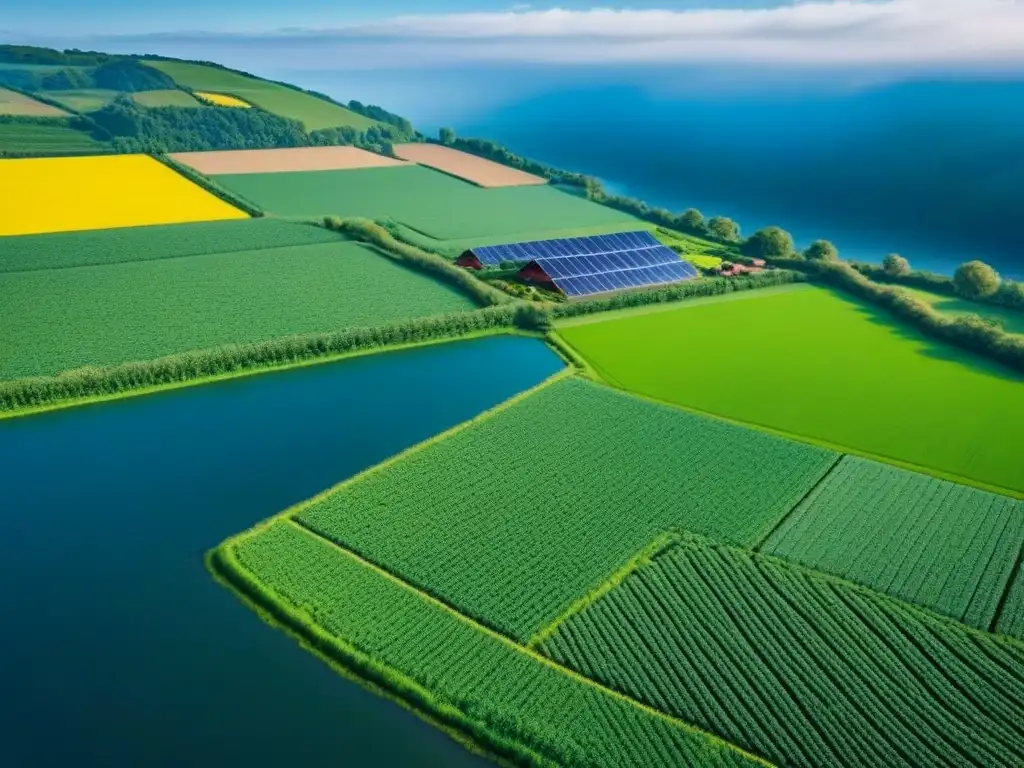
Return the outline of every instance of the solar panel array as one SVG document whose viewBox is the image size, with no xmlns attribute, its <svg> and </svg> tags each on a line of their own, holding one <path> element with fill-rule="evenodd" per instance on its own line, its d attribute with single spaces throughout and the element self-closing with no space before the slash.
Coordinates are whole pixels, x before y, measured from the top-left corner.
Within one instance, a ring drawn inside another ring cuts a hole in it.
<svg viewBox="0 0 1024 768">
<path fill-rule="evenodd" d="M 680 281 L 698 276 L 695 268 L 670 249 L 658 242 L 650 232 L 639 231 L 607 235 L 541 241 L 474 248 L 473 253 L 485 264 L 498 264 L 504 261 L 531 261 L 536 263 L 567 296 L 579 296 Z"/>
</svg>

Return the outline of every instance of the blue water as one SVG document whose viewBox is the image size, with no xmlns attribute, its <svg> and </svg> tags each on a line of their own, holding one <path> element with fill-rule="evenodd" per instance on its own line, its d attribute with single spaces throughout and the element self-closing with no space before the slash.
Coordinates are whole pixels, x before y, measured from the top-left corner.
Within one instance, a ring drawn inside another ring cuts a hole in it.
<svg viewBox="0 0 1024 768">
<path fill-rule="evenodd" d="M 1024 279 L 1019 213 L 1024 207 L 1024 79 L 932 75 L 930 79 L 895 77 L 884 72 L 775 72 L 736 68 L 525 66 L 408 71 L 274 71 L 277 75 L 343 98 L 377 102 L 403 113 L 428 132 L 446 123 L 464 134 L 497 139 L 525 155 L 604 178 L 614 189 L 676 211 L 695 206 L 707 215 L 727 215 L 738 221 L 745 233 L 775 223 L 792 231 L 801 247 L 818 238 L 834 240 L 845 257 L 879 261 L 889 252 L 901 252 L 916 267 L 948 272 L 964 261 L 981 257 L 1008 276 Z"/>
<path fill-rule="evenodd" d="M 206 572 L 202 555 L 223 539 L 533 385 L 562 368 L 560 360 L 537 339 L 495 337 L 367 357 L 0 422 L 0 610 L 4 628 L 0 636 L 0 764 L 7 766 L 168 766 L 478 766 L 486 764 L 408 712 L 335 674 L 283 633 L 271 629 Z"/>
</svg>

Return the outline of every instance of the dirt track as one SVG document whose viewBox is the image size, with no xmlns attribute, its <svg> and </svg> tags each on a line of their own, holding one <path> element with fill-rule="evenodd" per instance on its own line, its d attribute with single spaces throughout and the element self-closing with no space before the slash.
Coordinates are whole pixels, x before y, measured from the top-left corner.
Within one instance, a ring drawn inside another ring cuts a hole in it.
<svg viewBox="0 0 1024 768">
<path fill-rule="evenodd" d="M 338 170 L 407 165 L 402 161 L 378 155 L 353 147 L 330 146 L 256 150 L 214 151 L 171 153 L 170 157 L 206 175 L 231 174 L 251 174 L 301 171 Z"/>
<path fill-rule="evenodd" d="M 466 180 L 483 187 L 503 187 L 547 184 L 546 179 L 447 147 L 433 144 L 411 143 L 394 145 L 394 152 L 399 157 L 449 174 Z"/>
</svg>

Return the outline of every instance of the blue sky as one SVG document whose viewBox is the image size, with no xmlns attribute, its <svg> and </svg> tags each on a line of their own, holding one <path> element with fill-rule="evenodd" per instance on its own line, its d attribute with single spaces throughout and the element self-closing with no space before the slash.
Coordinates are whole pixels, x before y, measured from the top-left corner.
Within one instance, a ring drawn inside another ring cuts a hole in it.
<svg viewBox="0 0 1024 768">
<path fill-rule="evenodd" d="M 0 19 L 0 30 L 9 32 L 63 35 L 98 33 L 130 33 L 190 30 L 242 31 L 295 26 L 331 26 L 403 15 L 503 11 L 516 8 L 562 8 L 570 10 L 585 10 L 593 7 L 679 10 L 697 8 L 744 8 L 770 6 L 774 0 L 631 0 L 627 2 L 580 0 L 561 0 L 557 2 L 516 2 L 509 0 L 297 0 L 177 0 L 171 2 L 153 2 L 149 0 L 6 0 Z"/>
<path fill-rule="evenodd" d="M 715 64 L 798 67 L 882 67 L 955 71 L 1024 70 L 1024 0 L 631 0 L 626 4 L 598 0 L 555 0 L 547 3 L 500 0 L 208 0 L 14 0 L 0 17 L 0 40 L 212 59 L 244 68 L 269 57 L 298 69 L 437 67 L 524 64 Z"/>
</svg>

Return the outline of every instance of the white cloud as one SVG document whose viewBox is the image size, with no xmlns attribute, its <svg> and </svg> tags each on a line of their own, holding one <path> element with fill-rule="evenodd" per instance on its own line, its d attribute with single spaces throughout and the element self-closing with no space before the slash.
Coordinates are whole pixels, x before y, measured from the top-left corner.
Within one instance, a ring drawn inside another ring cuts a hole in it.
<svg viewBox="0 0 1024 768">
<path fill-rule="evenodd" d="M 1024 0 L 805 0 L 763 9 L 628 10 L 600 9 L 581 11 L 513 7 L 505 12 L 407 16 L 331 29 L 291 29 L 252 35 L 216 36 L 219 40 L 246 44 L 259 41 L 277 46 L 291 45 L 307 66 L 324 57 L 336 55 L 357 66 L 450 64 L 464 61 L 590 63 L 653 62 L 702 63 L 766 63 L 790 65 L 912 65 L 1024 67 Z M 147 39 L 166 43 L 199 43 L 203 35 L 171 34 Z"/>
</svg>

